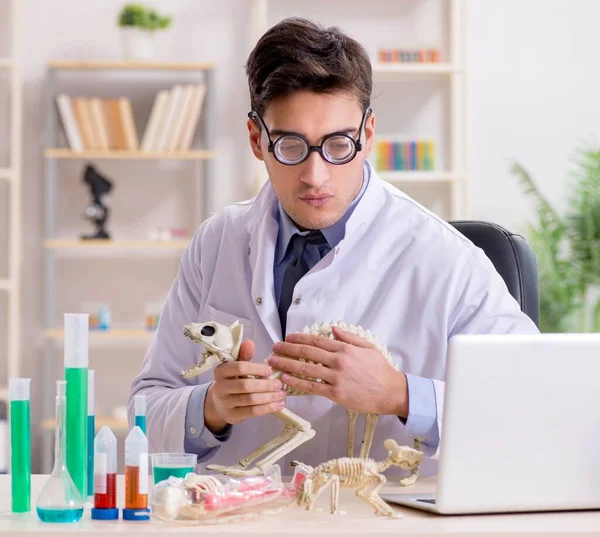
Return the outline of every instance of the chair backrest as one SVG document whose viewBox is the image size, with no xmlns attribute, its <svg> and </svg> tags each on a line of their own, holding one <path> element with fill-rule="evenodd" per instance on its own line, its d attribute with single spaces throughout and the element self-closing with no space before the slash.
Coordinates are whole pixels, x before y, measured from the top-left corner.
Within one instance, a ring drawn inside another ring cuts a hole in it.
<svg viewBox="0 0 600 537">
<path fill-rule="evenodd" d="M 505 282 L 510 293 L 516 299 L 524 313 L 530 317 L 539 329 L 539 295 L 538 278 L 536 258 L 534 252 L 523 237 L 512 233 L 497 224 L 480 221 L 450 221 L 449 223 L 478 247 L 483 250 Z"/>
</svg>

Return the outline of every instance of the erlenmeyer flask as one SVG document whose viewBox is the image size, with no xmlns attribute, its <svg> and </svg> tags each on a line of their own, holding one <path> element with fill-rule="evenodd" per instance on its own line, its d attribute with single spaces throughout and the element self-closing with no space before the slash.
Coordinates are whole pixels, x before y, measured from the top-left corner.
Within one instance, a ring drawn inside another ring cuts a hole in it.
<svg viewBox="0 0 600 537">
<path fill-rule="evenodd" d="M 38 497 L 37 504 L 37 514 L 41 521 L 48 522 L 75 522 L 79 520 L 83 513 L 84 500 L 69 473 L 66 464 L 66 433 L 65 429 L 66 407 L 66 381 L 57 381 L 55 443 L 55 458 L 53 471 Z M 86 446 L 81 446 L 81 449 L 86 449 Z"/>
</svg>

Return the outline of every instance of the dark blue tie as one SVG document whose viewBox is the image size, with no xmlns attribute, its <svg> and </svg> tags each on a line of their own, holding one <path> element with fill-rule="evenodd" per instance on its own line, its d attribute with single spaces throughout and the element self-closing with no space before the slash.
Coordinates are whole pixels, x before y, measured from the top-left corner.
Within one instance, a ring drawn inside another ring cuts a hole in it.
<svg viewBox="0 0 600 537">
<path fill-rule="evenodd" d="M 293 258 L 289 263 L 284 273 L 279 304 L 279 314 L 282 330 L 283 337 L 285 338 L 286 332 L 286 326 L 287 312 L 292 301 L 295 284 L 310 270 L 304 256 L 307 244 L 322 245 L 328 243 L 320 230 L 315 230 L 304 236 L 296 234 L 294 234 L 291 240 L 293 251 Z"/>
</svg>

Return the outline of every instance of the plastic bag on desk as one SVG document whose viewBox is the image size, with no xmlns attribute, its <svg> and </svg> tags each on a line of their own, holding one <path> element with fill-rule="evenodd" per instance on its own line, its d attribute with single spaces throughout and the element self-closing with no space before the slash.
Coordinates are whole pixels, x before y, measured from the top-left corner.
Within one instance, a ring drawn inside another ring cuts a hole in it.
<svg viewBox="0 0 600 537">
<path fill-rule="evenodd" d="M 279 466 L 273 466 L 268 475 L 236 478 L 219 475 L 206 475 L 188 474 L 185 479 L 172 477 L 156 484 L 153 490 L 151 504 L 152 515 L 160 520 L 179 523 L 191 522 L 200 523 L 213 523 L 254 516 L 283 508 L 293 501 L 293 496 L 284 493 L 286 487 L 281 480 Z"/>
</svg>

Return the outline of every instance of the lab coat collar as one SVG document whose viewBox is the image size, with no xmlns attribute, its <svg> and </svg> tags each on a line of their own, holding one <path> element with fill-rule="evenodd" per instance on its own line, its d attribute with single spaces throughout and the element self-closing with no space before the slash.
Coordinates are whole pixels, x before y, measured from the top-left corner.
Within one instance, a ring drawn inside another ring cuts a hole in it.
<svg viewBox="0 0 600 537">
<path fill-rule="evenodd" d="M 252 296 L 257 312 L 270 336 L 274 342 L 283 339 L 274 290 L 274 277 L 273 268 L 278 231 L 278 199 L 268 180 L 253 201 L 248 213 L 247 230 L 250 236 L 248 251 L 249 263 L 252 273 Z M 369 167 L 370 179 L 365 192 L 346 223 L 346 231 L 344 239 L 336 246 L 336 256 L 345 245 L 350 245 L 362 235 L 378 213 L 383 202 L 384 185 L 371 166 Z"/>
</svg>

